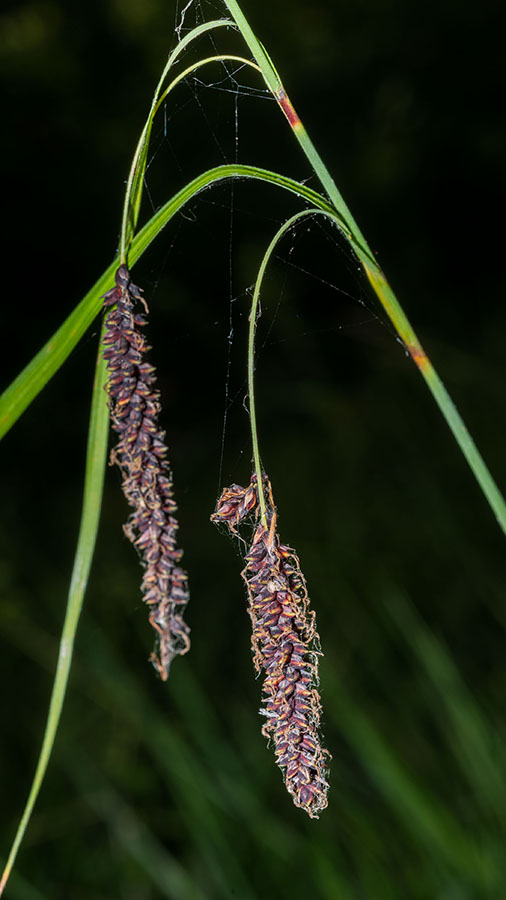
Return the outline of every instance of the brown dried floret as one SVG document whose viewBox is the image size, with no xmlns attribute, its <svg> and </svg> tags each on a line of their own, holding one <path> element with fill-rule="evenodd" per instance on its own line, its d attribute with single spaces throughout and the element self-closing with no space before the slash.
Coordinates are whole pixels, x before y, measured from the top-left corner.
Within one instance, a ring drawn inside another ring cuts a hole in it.
<svg viewBox="0 0 506 900">
<path fill-rule="evenodd" d="M 112 426 L 120 438 L 109 459 L 118 465 L 122 474 L 122 489 L 133 511 L 124 527 L 125 534 L 136 547 L 145 570 L 141 586 L 144 602 L 150 606 L 150 623 L 157 632 L 156 648 L 150 658 L 163 680 L 167 678 L 170 665 L 175 655 L 187 653 L 190 645 L 189 627 L 181 617 L 189 598 L 186 573 L 180 566 L 183 551 L 177 547 L 177 508 L 173 496 L 173 478 L 167 454 L 164 431 L 159 427 L 160 393 L 155 387 L 156 379 L 155 369 L 145 358 L 150 348 L 140 329 L 146 324 L 146 317 L 135 311 L 135 305 L 140 302 L 147 314 L 148 308 L 140 289 L 131 282 L 127 267 L 121 264 L 116 273 L 116 286 L 104 296 L 104 308 L 113 307 L 107 314 L 104 344 L 109 375 L 107 384 Z"/>
<path fill-rule="evenodd" d="M 261 732 L 273 741 L 277 762 L 282 771 L 286 786 L 296 806 L 303 808 L 311 817 L 318 817 L 318 813 L 327 806 L 327 751 L 321 747 L 319 732 L 321 705 L 317 688 L 318 676 L 319 637 L 316 631 L 314 612 L 310 610 L 306 583 L 295 551 L 281 543 L 277 531 L 277 516 L 268 479 L 264 476 L 263 483 L 266 500 L 265 522 L 260 521 L 257 478 L 254 474 L 247 489 L 236 485 L 224 490 L 212 519 L 215 523 L 225 522 L 233 533 L 248 516 L 256 516 L 257 525 L 246 556 L 246 564 L 242 576 L 246 584 L 249 602 L 249 613 L 252 623 L 252 650 L 256 670 L 264 673 L 261 713 L 268 719 Z"/>
</svg>

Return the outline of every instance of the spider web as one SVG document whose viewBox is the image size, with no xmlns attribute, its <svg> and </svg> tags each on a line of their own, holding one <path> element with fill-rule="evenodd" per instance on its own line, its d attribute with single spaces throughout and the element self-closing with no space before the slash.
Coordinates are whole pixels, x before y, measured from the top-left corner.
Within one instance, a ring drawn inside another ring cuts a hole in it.
<svg viewBox="0 0 506 900">
<path fill-rule="evenodd" d="M 256 340 L 256 367 L 261 369 L 263 357 L 277 347 L 291 345 L 296 353 L 304 353 L 304 342 L 316 335 L 351 335 L 378 323 L 394 334 L 393 329 L 373 303 L 355 258 L 334 227 L 319 215 L 299 221 L 283 239 L 269 265 L 262 292 L 262 314 Z M 202 210 L 211 207 L 226 220 L 226 277 L 223 281 L 223 301 L 215 304 L 208 326 L 214 340 L 217 328 L 221 335 L 220 355 L 223 372 L 221 435 L 215 453 L 217 460 L 217 494 L 221 492 L 224 467 L 232 482 L 237 465 L 250 453 L 249 424 L 242 407 L 247 411 L 246 346 L 245 335 L 256 271 L 269 241 L 287 216 L 276 212 L 277 200 L 259 215 L 265 236 L 256 253 L 258 261 L 252 271 L 250 284 L 238 284 L 236 256 L 241 253 L 242 226 L 237 222 L 250 216 L 241 189 L 232 181 L 227 188 L 203 193 L 184 209 L 171 229 L 171 242 L 153 276 L 154 287 L 173 254 L 179 240 L 190 224 L 198 225 Z M 161 197 L 151 173 L 162 157 L 172 164 L 171 181 L 186 182 L 197 172 L 188 172 L 186 157 L 174 140 L 174 134 L 186 131 L 181 123 L 191 112 L 198 143 L 206 144 L 208 156 L 203 152 L 199 170 L 224 163 L 249 161 L 247 137 L 243 141 L 242 131 L 248 132 L 247 115 L 243 123 L 243 109 L 262 100 L 274 105 L 273 99 L 247 67 L 235 62 L 223 61 L 197 70 L 165 101 L 163 114 L 155 124 L 145 180 L 146 200 L 153 212 L 167 198 L 167 173 Z M 322 292 L 347 302 L 346 313 L 339 322 L 322 307 L 321 322 L 307 322 L 291 303 L 290 296 L 294 276 L 313 297 Z M 174 27 L 174 46 L 192 29 L 210 18 L 223 17 L 223 8 L 201 0 L 177 0 Z M 244 53 L 237 41 L 223 45 L 228 28 L 204 35 L 198 42 L 198 56 L 185 56 L 180 65 L 186 67 L 191 59 L 225 52 Z M 318 272 L 302 252 L 308 236 L 328 245 L 333 264 L 330 274 Z M 238 457 L 225 465 L 230 414 L 236 410 L 243 416 L 244 441 Z M 308 164 L 301 163 L 300 156 L 289 157 L 289 174 L 322 190 L 313 174 L 308 179 Z M 288 335 L 277 324 L 283 315 L 291 320 Z M 278 115 L 279 133 L 283 134 L 284 123 Z M 294 139 L 287 133 L 287 144 Z M 344 266 L 346 278 L 340 276 Z M 236 357 L 241 357 L 240 369 Z"/>
</svg>

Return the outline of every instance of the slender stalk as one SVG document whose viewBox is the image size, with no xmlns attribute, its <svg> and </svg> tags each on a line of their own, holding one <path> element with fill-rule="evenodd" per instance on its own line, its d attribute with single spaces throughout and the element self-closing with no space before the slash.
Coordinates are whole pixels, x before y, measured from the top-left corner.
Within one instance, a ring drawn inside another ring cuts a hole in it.
<svg viewBox="0 0 506 900">
<path fill-rule="evenodd" d="M 502 531 L 506 534 L 506 503 L 474 441 L 442 381 L 424 350 L 418 338 L 380 269 L 372 265 L 362 257 L 361 262 L 371 283 L 387 314 L 394 325 L 406 349 L 417 366 L 456 440 L 491 508 Z"/>
<path fill-rule="evenodd" d="M 325 164 L 319 155 L 292 104 L 271 59 L 255 35 L 236 0 L 224 0 L 261 70 L 265 81 L 283 112 L 296 138 L 340 217 L 351 234 L 350 242 L 361 263 L 378 298 L 409 354 L 422 375 L 495 515 L 501 529 L 506 535 L 506 503 L 444 385 L 423 348 L 400 304 L 386 279 Z"/>
<path fill-rule="evenodd" d="M 176 62 L 179 56 L 188 46 L 192 41 L 200 37 L 204 33 L 219 27 L 229 27 L 234 24 L 229 19 L 220 19 L 204 23 L 194 29 L 181 40 L 169 56 L 154 92 L 149 113 L 137 145 L 128 177 L 123 206 L 120 246 L 121 263 L 126 263 L 126 256 L 136 228 L 142 194 L 142 186 L 151 131 L 154 117 L 161 103 L 171 89 L 186 75 L 211 59 L 200 61 L 188 69 L 173 82 L 160 98 L 160 93 L 169 71 Z M 259 68 L 250 61 L 231 56 L 254 68 Z M 213 59 L 222 59 L 228 57 L 216 57 Z"/>
<path fill-rule="evenodd" d="M 414 360 L 442 413 L 474 475 L 491 507 L 502 530 L 506 535 L 506 504 L 479 451 L 444 385 L 426 354 L 417 336 L 385 279 L 378 267 L 372 266 L 366 258 L 358 256 L 388 316 L 394 325 L 406 349 Z M 309 215 L 324 215 L 336 224 L 342 233 L 347 236 L 340 220 L 332 213 L 319 209 L 307 209 L 291 217 L 278 231 L 272 240 L 262 260 L 255 286 L 250 316 L 248 356 L 248 377 L 253 454 L 258 480 L 261 471 L 258 447 L 254 393 L 254 339 L 261 286 L 267 264 L 277 243 L 299 218 Z M 263 493 L 260 485 L 259 497 L 262 510 Z"/>
<path fill-rule="evenodd" d="M 351 231 L 355 242 L 371 260 L 375 259 L 353 216 L 335 182 L 320 156 L 295 110 L 285 90 L 280 77 L 270 57 L 254 33 L 236 0 L 223 0 L 228 8 L 262 72 L 265 81 L 290 125 L 295 136 L 338 213 L 342 215 Z"/>
<path fill-rule="evenodd" d="M 260 509 L 261 523 L 267 530 L 266 505 L 263 487 L 263 475 L 259 451 L 256 412 L 256 408 L 254 384 L 255 358 L 254 349 L 259 297 L 262 274 L 262 265 L 255 286 L 249 320 L 248 351 L 248 390 L 250 423 L 254 465 L 257 478 L 257 485 Z"/>
<path fill-rule="evenodd" d="M 109 415 L 105 390 L 106 371 L 100 348 L 96 369 L 89 429 L 83 506 L 80 529 L 59 649 L 57 665 L 43 740 L 29 795 L 0 882 L 0 897 L 4 890 L 26 830 L 48 766 L 62 710 L 72 659 L 75 636 L 91 565 L 95 545 L 101 506 L 106 457 Z"/>
<path fill-rule="evenodd" d="M 300 219 L 307 216 L 322 213 L 336 221 L 336 214 L 321 210 L 313 208 L 298 212 L 288 219 L 278 230 L 272 239 L 261 261 L 254 289 L 249 320 L 248 345 L 248 360 L 247 365 L 250 424 L 255 472 L 257 477 L 257 484 L 262 525 L 267 529 L 266 504 L 263 486 L 262 469 L 259 450 L 258 439 L 254 382 L 255 364 L 255 338 L 260 296 L 263 280 L 267 266 L 274 250 L 281 239 L 293 226 Z"/>
<path fill-rule="evenodd" d="M 150 111 L 135 151 L 127 183 L 124 200 L 122 220 L 120 246 L 121 262 L 125 264 L 128 245 L 135 230 L 142 191 L 142 180 L 144 172 L 139 172 L 141 159 L 146 155 L 150 136 L 154 112 L 164 82 L 170 69 L 175 63 L 179 55 L 187 48 L 190 43 L 206 32 L 223 26 L 230 27 L 231 23 L 229 19 L 220 19 L 204 23 L 194 29 L 181 40 L 169 56 L 153 95 Z M 135 193 L 135 199 L 132 218 L 129 223 L 132 193 Z"/>
<path fill-rule="evenodd" d="M 153 117 L 159 111 L 161 105 L 168 95 L 175 87 L 179 83 L 199 68 L 209 63 L 216 62 L 223 62 L 228 61 L 239 62 L 243 65 L 247 66 L 261 73 L 260 67 L 246 58 L 235 55 L 217 55 L 205 58 L 200 60 L 188 67 L 175 78 L 164 91 L 158 100 L 153 110 Z"/>
</svg>

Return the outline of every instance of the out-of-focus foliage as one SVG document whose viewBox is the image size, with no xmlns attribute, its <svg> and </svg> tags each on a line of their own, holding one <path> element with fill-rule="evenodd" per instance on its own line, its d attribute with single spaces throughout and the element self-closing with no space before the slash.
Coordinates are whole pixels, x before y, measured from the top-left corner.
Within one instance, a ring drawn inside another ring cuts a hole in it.
<svg viewBox="0 0 506 900">
<path fill-rule="evenodd" d="M 265 285 L 257 379 L 261 452 L 276 492 L 282 538 L 297 548 L 309 586 L 325 653 L 321 666 L 325 740 L 333 755 L 329 808 L 313 823 L 293 807 L 260 732 L 259 685 L 253 678 L 239 551 L 207 522 L 222 484 L 249 478 L 248 422 L 243 406 L 249 285 L 278 222 L 295 207 L 272 193 L 272 218 L 257 213 L 269 190 L 242 185 L 206 193 L 134 270 L 150 301 L 153 360 L 158 368 L 191 589 L 192 652 L 174 664 L 168 685 L 161 685 L 146 662 L 152 641 L 138 587 L 140 569 L 120 527 L 127 514 L 115 472 L 109 472 L 97 556 L 78 635 L 75 666 L 53 760 L 9 890 L 13 898 L 211 899 L 315 896 L 342 900 L 468 900 L 505 897 L 506 869 L 504 540 L 419 376 L 382 323 L 352 260 L 316 227 L 287 242 Z M 279 69 L 297 108 L 385 269 L 501 486 L 506 484 L 504 335 L 506 331 L 499 237 L 491 223 L 504 195 L 502 8 L 491 0 L 474 9 L 458 3 L 268 3 L 258 0 L 243 7 Z M 0 14 L 0 72 L 4 88 L 2 158 L 6 182 L 2 324 L 4 385 L 19 371 L 113 257 L 118 233 L 124 179 L 171 36 L 175 8 L 162 0 L 76 4 L 48 2 L 5 3 Z M 43 728 L 77 529 L 97 326 L 2 443 L 0 547 L 2 728 L 0 759 L 2 809 L 0 852 L 6 854 L 29 783 Z M 214 89 L 182 87 L 157 130 L 147 185 L 155 207 L 202 169 L 235 158 L 237 132 L 239 159 L 306 178 L 307 166 L 273 103 L 222 91 L 223 71 L 209 72 Z M 231 401 L 219 484 L 225 383 Z M 230 382 L 226 381 L 231 323 Z"/>
</svg>

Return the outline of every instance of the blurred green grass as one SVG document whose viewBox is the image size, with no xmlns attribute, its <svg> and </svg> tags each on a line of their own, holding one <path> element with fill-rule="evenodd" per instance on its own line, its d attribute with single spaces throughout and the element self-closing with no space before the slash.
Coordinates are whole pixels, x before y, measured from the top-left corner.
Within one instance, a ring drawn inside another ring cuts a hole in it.
<svg viewBox="0 0 506 900">
<path fill-rule="evenodd" d="M 308 823 L 289 803 L 270 755 L 259 735 L 255 705 L 230 703 L 212 675 L 204 682 L 183 664 L 174 670 L 167 692 L 134 675 L 131 666 L 97 624 L 84 620 L 71 695 L 47 784 L 24 847 L 19 867 L 43 894 L 92 897 L 103 896 L 104 884 L 117 885 L 117 896 L 165 896 L 173 898 L 283 896 L 289 881 L 291 896 L 400 898 L 405 897 L 501 897 L 504 883 L 504 766 L 497 735 L 463 682 L 451 656 L 396 589 L 383 597 L 386 611 L 379 621 L 385 657 L 404 656 L 407 661 L 406 684 L 399 680 L 400 697 L 389 703 L 393 683 L 385 666 L 374 670 L 379 683 L 377 703 L 354 683 L 352 666 L 336 663 L 332 648 L 324 660 L 322 688 L 326 715 L 326 738 L 334 753 L 330 807 L 318 822 Z M 2 629 L 30 657 L 47 668 L 56 649 L 55 641 L 18 613 Z M 11 896 L 32 896 L 12 881 Z M 60 894 L 52 879 L 52 866 L 57 868 Z M 27 729 L 35 743 L 37 729 Z"/>
<path fill-rule="evenodd" d="M 138 278 L 150 295 L 154 360 L 159 369 L 191 590 L 192 652 L 174 665 L 168 686 L 159 684 L 147 662 L 152 638 L 138 591 L 140 569 L 120 527 L 127 514 L 114 473 L 109 473 L 97 556 L 78 634 L 74 669 L 53 759 L 7 895 L 24 900 L 195 898 L 320 898 L 336 900 L 503 900 L 505 893 L 505 573 L 503 540 L 418 375 L 371 312 L 302 273 L 305 268 L 361 300 L 366 295 L 349 259 L 317 235 L 298 241 L 288 261 L 301 268 L 273 271 L 265 298 L 259 341 L 276 320 L 259 360 L 258 396 L 261 452 L 275 488 L 282 538 L 297 548 L 309 586 L 325 653 L 321 666 L 325 740 L 333 755 L 329 807 L 315 823 L 293 807 L 260 732 L 260 684 L 254 680 L 238 551 L 208 524 L 218 491 L 229 317 L 230 193 L 216 193 L 147 260 Z M 259 1 L 247 11 L 271 50 L 301 113 L 391 278 L 486 458 L 503 486 L 506 455 L 503 280 L 500 234 L 482 225 L 502 202 L 504 129 L 501 112 L 500 5 L 488 0 L 478 10 L 450 4 L 407 5 L 267 4 Z M 167 4 L 153 0 L 136 20 L 140 5 L 101 4 L 70 14 L 65 3 L 26 4 L 24 19 L 14 6 L 2 14 L 8 41 L 0 46 L 0 70 L 6 89 L 4 166 L 17 190 L 6 213 L 4 288 L 5 384 L 16 374 L 112 258 L 121 205 L 122 182 L 166 46 Z M 2 707 L 0 851 L 6 853 L 27 791 L 41 739 L 78 524 L 88 407 L 96 344 L 89 336 L 1 446 L 0 609 Z M 234 152 L 234 107 L 219 107 L 212 133 L 191 119 L 183 97 L 174 126 L 182 129 L 182 145 L 164 140 L 148 182 L 156 205 L 189 176 L 203 167 L 194 152 L 206 149 L 209 165 L 224 161 L 214 142 L 215 133 L 230 157 Z M 247 302 L 235 302 L 230 415 L 225 443 L 224 482 L 247 479 L 250 451 L 242 406 Z M 253 218 L 255 199 L 238 187 L 234 200 L 234 294 L 244 291 L 285 208 L 273 210 L 274 223 Z M 308 176 L 282 129 L 270 149 L 260 142 L 256 106 L 240 97 L 241 158 Z M 38 232 L 26 267 L 26 208 L 33 209 Z M 25 312 L 36 281 L 37 315 Z"/>
<path fill-rule="evenodd" d="M 124 513 L 113 475 L 109 479 L 96 565 L 78 635 L 75 665 L 55 755 L 19 860 L 19 873 L 42 895 L 93 899 L 103 896 L 193 898 L 311 896 L 326 898 L 502 898 L 505 881 L 504 711 L 501 704 L 504 628 L 490 612 L 501 600 L 493 526 L 481 510 L 490 542 L 473 548 L 471 528 L 461 524 L 445 496 L 456 488 L 436 451 L 432 474 L 419 458 L 429 451 L 419 440 L 411 458 L 398 463 L 395 471 L 364 484 L 364 473 L 382 464 L 380 448 L 364 454 L 363 433 L 380 434 L 386 403 L 349 424 L 350 411 L 367 403 L 369 384 L 355 394 L 318 390 L 319 402 L 311 403 L 312 382 L 299 383 L 301 412 L 289 419 L 284 436 L 267 437 L 266 451 L 277 478 L 282 537 L 297 546 L 310 586 L 325 652 L 321 667 L 325 741 L 333 753 L 330 804 L 317 823 L 308 821 L 292 805 L 260 732 L 259 683 L 254 681 L 249 648 L 249 630 L 237 548 L 214 531 L 205 514 L 214 501 L 198 443 L 179 470 L 183 486 L 190 470 L 192 489 L 180 498 L 183 533 L 188 523 L 187 564 L 192 568 L 192 652 L 173 666 L 168 686 L 157 682 L 146 662 L 151 637 L 136 590 L 137 566 L 117 529 Z M 9 792 L 4 841 L 15 824 L 21 786 L 31 770 L 58 641 L 35 606 L 52 611 L 64 580 L 53 560 L 40 560 L 35 583 L 18 589 L 19 575 L 14 576 L 0 610 L 0 628 L 18 661 L 23 700 L 18 691 L 6 697 L 2 771 L 12 773 L 18 792 Z M 373 392 L 402 409 L 410 370 L 402 376 L 380 368 Z M 326 477 L 324 495 L 319 495 L 317 469 L 324 432 L 325 452 L 348 478 Z M 435 518 L 403 521 L 402 507 L 419 508 L 423 501 Z M 397 422 L 399 445 L 409 449 L 410 411 Z M 425 436 L 445 448 L 450 439 L 443 431 Z M 294 490 L 292 471 L 305 481 L 306 491 Z M 292 449 L 291 470 L 283 472 L 287 442 Z M 11 896 L 30 896 L 13 881 Z M 454 532 L 462 536 L 463 551 L 455 542 Z M 341 440 L 348 420 L 348 442 Z"/>
</svg>

